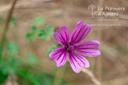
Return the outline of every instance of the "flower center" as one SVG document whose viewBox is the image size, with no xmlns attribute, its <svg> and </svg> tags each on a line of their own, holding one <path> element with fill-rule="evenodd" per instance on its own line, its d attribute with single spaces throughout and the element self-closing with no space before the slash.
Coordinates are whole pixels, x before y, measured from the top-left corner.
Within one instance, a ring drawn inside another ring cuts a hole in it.
<svg viewBox="0 0 128 85">
<path fill-rule="evenodd" d="M 74 45 L 70 43 L 69 43 L 63 47 L 67 50 L 66 51 L 70 52 L 74 51 Z"/>
</svg>

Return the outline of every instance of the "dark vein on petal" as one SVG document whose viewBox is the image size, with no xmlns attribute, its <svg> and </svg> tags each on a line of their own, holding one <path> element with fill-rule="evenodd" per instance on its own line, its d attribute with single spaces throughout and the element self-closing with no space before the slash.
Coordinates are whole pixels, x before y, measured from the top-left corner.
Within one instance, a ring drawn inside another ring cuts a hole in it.
<svg viewBox="0 0 128 85">
<path fill-rule="evenodd" d="M 57 37 L 57 40 L 59 43 L 64 45 L 64 41 L 63 43 L 61 36 L 59 36 L 60 34 L 59 33 L 54 35 Z"/>
<path fill-rule="evenodd" d="M 73 64 L 75 67 L 76 68 L 77 68 L 72 58 L 73 56 L 74 55 L 70 54 L 70 59 Z M 71 57 L 71 55 L 72 55 L 72 56 Z"/>
<path fill-rule="evenodd" d="M 81 66 L 75 57 L 73 56 L 74 59 L 80 67 L 81 67 Z"/>
<path fill-rule="evenodd" d="M 77 51 L 79 52 L 90 53 L 96 53 L 97 51 L 96 52 L 94 51 L 88 52 L 90 51 L 86 52 L 88 51 Z"/>
<path fill-rule="evenodd" d="M 64 61 L 66 53 L 64 53 L 64 55 L 60 63 L 62 63 Z"/>
<path fill-rule="evenodd" d="M 86 28 L 84 33 L 83 31 L 83 34 L 79 37 L 77 41 L 78 41 L 82 40 L 80 39 L 84 37 L 82 36 L 85 35 L 87 31 L 87 30 Z"/>
<path fill-rule="evenodd" d="M 78 49 L 97 49 L 99 47 L 78 47 Z"/>
<path fill-rule="evenodd" d="M 76 40 L 77 42 L 77 38 L 79 35 L 82 29 L 83 28 L 79 29 L 78 33 L 75 35 L 77 35 L 75 39 L 76 39 L 75 42 Z M 76 31 L 77 31 L 77 30 L 76 29 Z"/>
<path fill-rule="evenodd" d="M 85 66 L 85 63 L 83 61 L 81 56 L 80 56 L 76 58 L 80 58 L 79 59 Z"/>
<path fill-rule="evenodd" d="M 63 42 L 64 38 L 63 40 L 62 37 L 59 33 L 59 36 L 58 36 L 64 46 L 64 40 Z"/>
<path fill-rule="evenodd" d="M 53 56 L 57 54 L 63 50 L 61 49 L 55 50 L 58 51 L 54 54 L 53 55 Z"/>
<path fill-rule="evenodd" d="M 67 34 L 65 30 L 64 34 L 65 32 L 66 40 L 68 40 L 68 34 L 67 36 L 68 32 Z"/>
<path fill-rule="evenodd" d="M 58 60 L 61 56 L 63 53 L 63 51 L 57 58 L 56 60 Z"/>
<path fill-rule="evenodd" d="M 66 41 L 63 36 L 61 32 L 60 35 L 64 41 L 64 45 Z"/>
</svg>

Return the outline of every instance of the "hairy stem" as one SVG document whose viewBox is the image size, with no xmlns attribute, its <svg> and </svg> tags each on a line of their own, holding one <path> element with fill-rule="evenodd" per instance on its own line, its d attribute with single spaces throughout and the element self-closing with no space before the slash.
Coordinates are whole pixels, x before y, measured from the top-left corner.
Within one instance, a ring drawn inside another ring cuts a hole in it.
<svg viewBox="0 0 128 85">
<path fill-rule="evenodd" d="M 13 12 L 16 4 L 17 0 L 14 0 L 11 7 L 8 15 L 6 21 L 3 33 L 2 38 L 1 44 L 0 45 L 1 49 L 0 54 L 0 61 L 2 59 L 3 49 L 5 43 L 6 35 L 7 32 L 9 28 L 9 24 L 12 17 Z"/>
<path fill-rule="evenodd" d="M 88 75 L 91 79 L 96 85 L 102 85 L 102 83 L 98 80 L 96 78 L 92 72 L 90 70 L 86 69 L 82 69 L 82 72 Z"/>
</svg>

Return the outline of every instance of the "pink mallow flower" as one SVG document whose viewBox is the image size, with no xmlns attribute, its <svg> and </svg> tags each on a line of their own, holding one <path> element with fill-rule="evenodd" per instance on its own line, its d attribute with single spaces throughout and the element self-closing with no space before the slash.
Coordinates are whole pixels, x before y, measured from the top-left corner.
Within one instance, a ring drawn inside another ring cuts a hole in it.
<svg viewBox="0 0 128 85">
<path fill-rule="evenodd" d="M 83 21 L 79 21 L 76 26 L 71 36 L 70 35 L 70 34 L 67 27 L 65 26 L 61 27 L 59 31 L 54 33 L 54 36 L 58 44 L 59 44 L 63 47 L 61 47 L 53 51 L 49 54 L 50 59 L 56 62 L 57 67 L 61 67 L 65 65 L 66 61 L 70 61 L 69 62 L 74 72 L 78 73 L 80 72 L 82 68 L 88 68 L 90 65 L 87 59 L 82 56 L 93 57 L 95 57 L 100 55 L 100 50 L 99 52 L 98 48 L 100 44 L 100 42 L 93 40 L 81 43 L 80 42 L 87 36 L 91 29 L 91 26 L 88 24 L 84 25 L 84 22 Z"/>
</svg>

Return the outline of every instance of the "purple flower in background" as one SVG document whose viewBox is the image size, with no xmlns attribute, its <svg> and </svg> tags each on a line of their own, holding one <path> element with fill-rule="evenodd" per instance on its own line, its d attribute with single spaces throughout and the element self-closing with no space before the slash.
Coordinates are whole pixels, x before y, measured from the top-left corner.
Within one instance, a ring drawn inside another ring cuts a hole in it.
<svg viewBox="0 0 128 85">
<path fill-rule="evenodd" d="M 95 57 L 100 55 L 100 50 L 99 52 L 98 48 L 100 44 L 100 42 L 96 41 L 93 40 L 81 43 L 80 42 L 87 36 L 91 29 L 91 26 L 87 24 L 85 26 L 83 21 L 79 21 L 81 22 L 78 22 L 70 38 L 70 34 L 67 27 L 65 26 L 61 27 L 59 31 L 60 32 L 55 32 L 54 36 L 56 40 L 62 47 L 59 48 L 51 52 L 49 56 L 51 60 L 55 61 L 57 65 L 57 67 L 61 67 L 65 65 L 66 61 L 70 61 L 69 62 L 74 72 L 78 73 L 80 72 L 82 68 L 88 68 L 90 65 L 87 59 L 82 56 L 93 57 Z"/>
</svg>

